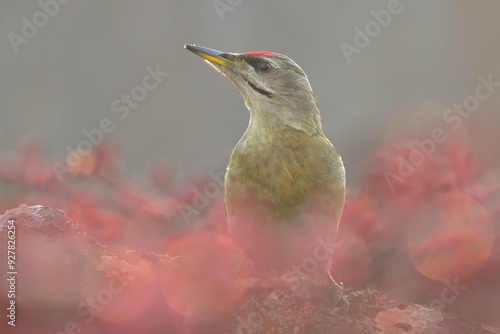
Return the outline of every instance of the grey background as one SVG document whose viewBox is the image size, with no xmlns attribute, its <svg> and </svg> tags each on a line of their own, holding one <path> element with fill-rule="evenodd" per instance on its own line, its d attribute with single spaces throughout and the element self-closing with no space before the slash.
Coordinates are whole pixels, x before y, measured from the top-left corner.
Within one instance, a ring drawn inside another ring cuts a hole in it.
<svg viewBox="0 0 500 334">
<path fill-rule="evenodd" d="M 373 18 L 369 11 L 387 9 L 389 1 L 312 1 L 284 0 L 272 1 L 220 0 L 232 8 L 219 16 L 212 1 L 186 1 L 74 0 L 60 8 L 27 44 L 21 44 L 17 55 L 7 37 L 12 32 L 20 35 L 24 16 L 33 22 L 33 15 L 41 10 L 37 1 L 0 1 L 0 150 L 15 150 L 21 139 L 28 135 L 36 136 L 45 145 L 47 157 L 60 159 L 66 155 L 65 146 L 75 147 L 84 137 L 81 130 L 97 128 L 101 119 L 110 118 L 116 126 L 116 130 L 104 137 L 118 143 L 122 149 L 124 165 L 130 173 L 141 172 L 151 160 L 161 159 L 169 161 L 178 168 L 181 182 L 206 169 L 223 169 L 233 147 L 247 126 L 248 114 L 237 90 L 196 56 L 183 49 L 183 43 L 194 43 L 226 51 L 271 50 L 290 55 L 308 75 L 321 107 L 325 132 L 343 156 L 351 185 L 359 181 L 365 156 L 386 144 L 388 133 L 398 127 L 398 120 L 423 110 L 438 124 L 443 110 L 473 93 L 479 76 L 491 74 L 500 81 L 499 49 L 500 1 L 474 0 L 401 0 L 402 13 L 392 16 L 390 24 L 348 63 L 339 46 L 342 41 L 353 45 L 355 26 L 363 28 Z M 110 110 L 111 102 L 141 83 L 148 65 L 153 68 L 157 65 L 170 75 L 123 121 Z M 479 139 L 493 144 L 476 146 L 485 156 L 496 156 L 499 93 L 482 104 L 483 114 L 472 117 L 487 130 L 478 132 Z M 426 133 L 409 133 L 406 126 L 400 135 L 411 140 Z M 493 170 L 498 164 L 498 159 L 485 159 Z"/>
</svg>

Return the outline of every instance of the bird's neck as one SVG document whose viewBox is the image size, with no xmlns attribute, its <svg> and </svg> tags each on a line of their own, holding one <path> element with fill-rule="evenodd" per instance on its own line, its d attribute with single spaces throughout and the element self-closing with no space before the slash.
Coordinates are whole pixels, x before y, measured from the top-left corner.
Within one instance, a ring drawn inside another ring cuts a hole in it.
<svg viewBox="0 0 500 334">
<path fill-rule="evenodd" d="M 264 143 L 274 141 L 283 131 L 291 129 L 306 133 L 311 136 L 324 136 L 321 124 L 321 119 L 317 105 L 314 100 L 314 104 L 311 103 L 306 109 L 300 108 L 289 109 L 285 112 L 282 110 L 257 106 L 254 105 L 253 108 L 249 108 L 250 112 L 250 120 L 246 131 L 244 137 L 249 140 L 255 140 Z"/>
</svg>

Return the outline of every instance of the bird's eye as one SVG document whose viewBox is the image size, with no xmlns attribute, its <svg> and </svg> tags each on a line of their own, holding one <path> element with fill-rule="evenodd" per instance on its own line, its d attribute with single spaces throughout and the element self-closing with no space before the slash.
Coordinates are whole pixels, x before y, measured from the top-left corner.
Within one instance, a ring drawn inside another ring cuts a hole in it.
<svg viewBox="0 0 500 334">
<path fill-rule="evenodd" d="M 272 65 L 270 63 L 266 62 L 261 62 L 258 66 L 259 72 L 263 73 L 267 73 L 271 71 L 272 67 Z"/>
</svg>

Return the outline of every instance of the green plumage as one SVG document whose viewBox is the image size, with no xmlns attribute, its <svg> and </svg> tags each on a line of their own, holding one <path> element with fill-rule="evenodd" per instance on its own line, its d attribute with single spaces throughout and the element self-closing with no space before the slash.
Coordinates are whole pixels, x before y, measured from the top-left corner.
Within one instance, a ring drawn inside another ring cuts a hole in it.
<svg viewBox="0 0 500 334">
<path fill-rule="evenodd" d="M 344 203 L 345 187 L 345 173 L 342 161 L 332 145 L 323 133 L 318 105 L 306 75 L 302 69 L 287 56 L 271 52 L 227 53 L 188 44 L 188 49 L 208 60 L 210 64 L 228 78 L 238 88 L 250 113 L 250 120 L 247 130 L 232 152 L 226 176 L 225 197 L 229 234 L 252 260 L 258 271 L 287 271 L 303 265 L 309 259 L 316 260 L 316 269 L 307 273 L 308 276 L 330 279 L 329 266 L 339 221 Z"/>
<path fill-rule="evenodd" d="M 317 238 L 320 237 L 324 240 L 335 240 L 338 222 L 344 202 L 345 182 L 344 169 L 340 158 L 331 144 L 323 135 L 312 135 L 300 130 L 288 128 L 273 133 L 271 142 L 264 144 L 246 133 L 233 150 L 226 176 L 225 189 L 225 201 L 230 234 L 252 259 L 257 269 L 262 271 L 275 270 L 283 272 L 289 270 L 311 256 L 313 251 L 318 245 Z M 323 261 L 319 276 L 327 274 L 330 261 Z"/>
<path fill-rule="evenodd" d="M 240 196 L 238 189 L 233 188 L 238 184 L 251 186 L 261 192 L 262 200 L 268 203 L 270 212 L 277 218 L 290 218 L 295 215 L 307 198 L 320 189 L 327 191 L 329 184 L 332 192 L 336 192 L 343 189 L 344 178 L 342 162 L 330 142 L 323 135 L 312 136 L 302 131 L 289 128 L 279 131 L 274 134 L 272 142 L 266 145 L 245 136 L 237 144 L 232 153 L 226 178 L 226 190 L 225 201 L 227 206 L 231 206 L 231 198 Z"/>
</svg>

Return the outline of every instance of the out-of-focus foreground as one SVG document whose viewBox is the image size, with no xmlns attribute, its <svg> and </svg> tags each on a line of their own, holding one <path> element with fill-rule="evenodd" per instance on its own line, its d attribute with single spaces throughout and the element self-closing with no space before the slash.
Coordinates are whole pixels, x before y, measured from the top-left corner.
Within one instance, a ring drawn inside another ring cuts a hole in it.
<svg viewBox="0 0 500 334">
<path fill-rule="evenodd" d="M 226 315 L 238 308 L 245 292 L 228 288 L 232 278 L 250 276 L 249 271 L 241 266 L 241 252 L 227 236 L 224 208 L 222 199 L 224 171 L 215 171 L 199 177 L 183 188 L 174 187 L 171 181 L 176 172 L 164 163 L 153 164 L 147 176 L 131 181 L 120 170 L 117 150 L 109 143 L 102 144 L 75 167 L 66 171 L 63 182 L 59 181 L 54 170 L 58 165 L 43 158 L 43 148 L 34 140 L 25 140 L 16 152 L 2 152 L 0 156 L 0 212 L 15 208 L 21 204 L 46 206 L 62 210 L 71 221 L 70 227 L 57 224 L 61 217 L 43 218 L 51 224 L 19 228 L 17 232 L 18 323 L 29 329 L 40 324 L 58 333 L 68 324 L 87 328 L 84 332 L 98 332 L 104 328 L 146 332 L 164 322 L 172 324 L 172 330 L 189 333 L 185 319 L 201 321 Z M 462 140 L 454 139 L 441 144 L 429 139 L 418 142 L 404 142 L 368 157 L 366 161 L 366 182 L 364 187 L 349 190 L 331 271 L 334 278 L 348 288 L 373 288 L 402 303 L 409 302 L 427 305 L 491 325 L 500 326 L 500 178 L 493 173 L 483 171 L 472 148 Z M 0 301 L 6 306 L 8 286 L 2 279 Z M 76 239 L 70 232 L 78 228 L 87 234 Z M 148 321 L 150 327 L 133 319 L 160 318 Z M 98 255 L 99 263 L 92 263 L 92 252 Z M 29 309 L 30 318 L 23 318 L 23 309 Z M 161 296 L 155 294 L 158 284 L 163 292 Z M 6 254 L 6 244 L 2 242 L 1 254 Z M 154 264 L 164 269 L 152 270 Z M 41 236 L 33 237 L 34 230 Z"/>
</svg>

